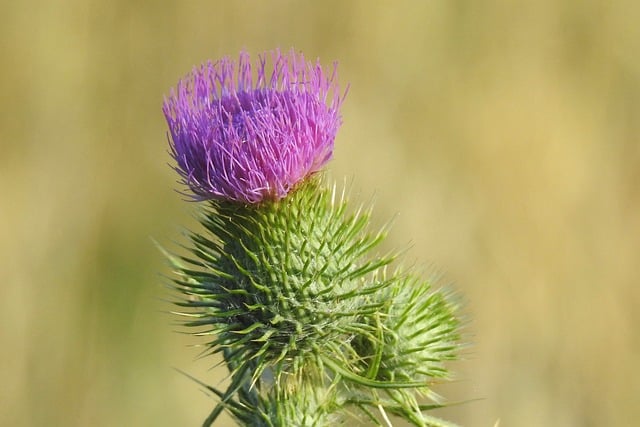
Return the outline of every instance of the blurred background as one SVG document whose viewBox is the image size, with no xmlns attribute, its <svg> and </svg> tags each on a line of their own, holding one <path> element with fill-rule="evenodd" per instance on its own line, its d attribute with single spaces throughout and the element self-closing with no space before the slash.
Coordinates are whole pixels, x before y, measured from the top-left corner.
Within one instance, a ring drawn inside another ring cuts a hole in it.
<svg viewBox="0 0 640 427">
<path fill-rule="evenodd" d="M 177 367 L 215 385 L 222 376 L 210 360 L 196 360 L 195 338 L 174 333 L 162 276 L 170 271 L 152 238 L 169 247 L 180 241 L 183 227 L 193 226 L 194 205 L 181 200 L 167 150 L 166 127 L 161 111 L 162 96 L 194 65 L 225 55 L 293 47 L 328 64 L 338 60 L 341 83 L 351 85 L 331 167 L 333 178 L 353 181 L 353 202 L 376 199 L 374 222 L 379 225 L 396 216 L 387 247 L 411 246 L 410 260 L 441 272 L 441 284 L 454 286 L 465 298 L 474 346 L 464 360 L 453 364 L 459 380 L 437 390 L 451 400 L 482 399 L 439 412 L 440 416 L 471 426 L 577 426 L 632 426 L 640 420 L 640 289 L 638 281 L 640 241 L 640 5 L 635 1 L 530 0 L 477 2 L 454 0 L 375 2 L 366 1 L 270 2 L 30 0 L 5 2 L 0 20 L 0 195 L 0 347 L 0 426 L 198 426 L 215 403 L 194 383 L 172 369 Z"/>
</svg>

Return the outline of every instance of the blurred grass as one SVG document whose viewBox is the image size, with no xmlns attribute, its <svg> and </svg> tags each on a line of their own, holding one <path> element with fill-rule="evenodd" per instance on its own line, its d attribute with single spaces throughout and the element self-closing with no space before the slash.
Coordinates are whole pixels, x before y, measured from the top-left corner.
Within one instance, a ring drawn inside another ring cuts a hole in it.
<svg viewBox="0 0 640 427">
<path fill-rule="evenodd" d="M 318 2 L 311 4 L 289 1 L 256 2 L 94 1 L 15 1 L 5 4 L 0 19 L 2 113 L 0 117 L 0 263 L 4 275 L 1 298 L 0 425 L 27 426 L 199 425 L 213 403 L 196 386 L 170 368 L 176 366 L 214 384 L 222 380 L 206 359 L 194 363 L 193 339 L 171 332 L 173 319 L 162 312 L 167 309 L 161 274 L 169 271 L 150 238 L 168 245 L 180 238 L 180 227 L 192 225 L 191 207 L 174 192 L 176 177 L 169 167 L 164 123 L 160 110 L 163 94 L 195 64 L 246 48 L 252 52 L 292 46 L 327 63 L 339 59 L 341 82 L 352 84 L 331 170 L 336 179 L 353 176 L 357 199 L 377 198 L 375 218 L 380 224 L 399 212 L 388 246 L 414 245 L 409 255 L 422 264 L 433 263 L 466 298 L 475 346 L 468 359 L 455 365 L 461 381 L 439 390 L 453 400 L 484 398 L 440 413 L 468 426 L 492 426 L 498 418 L 503 426 L 627 426 L 640 420 L 640 377 L 638 373 L 640 306 L 637 268 L 640 239 L 640 4 L 630 1 L 540 1 Z"/>
</svg>

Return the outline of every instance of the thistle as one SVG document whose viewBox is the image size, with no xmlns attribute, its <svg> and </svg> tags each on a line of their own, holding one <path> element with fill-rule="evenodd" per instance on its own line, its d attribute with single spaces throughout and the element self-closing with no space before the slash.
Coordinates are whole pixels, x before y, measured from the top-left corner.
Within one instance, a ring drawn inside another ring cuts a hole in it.
<svg viewBox="0 0 640 427">
<path fill-rule="evenodd" d="M 301 53 L 277 51 L 260 56 L 254 67 L 248 54 L 242 52 L 237 62 L 227 58 L 194 69 L 165 100 L 163 109 L 169 126 L 171 153 L 188 196 L 200 202 L 199 219 L 203 229 L 189 233 L 190 256 L 172 256 L 180 314 L 197 335 L 211 337 L 204 345 L 206 354 L 221 354 L 232 379 L 226 391 L 206 386 L 219 400 L 203 425 L 211 425 L 225 408 L 244 426 L 331 426 L 360 411 L 378 425 L 390 425 L 389 412 L 419 426 L 446 425 L 423 412 L 440 404 L 419 404 L 419 398 L 437 399 L 432 383 L 450 377 L 444 362 L 457 357 L 460 337 L 456 308 L 448 296 L 406 271 L 387 272 L 396 254 L 381 255 L 377 249 L 386 231 L 371 232 L 368 227 L 370 212 L 365 209 L 349 210 L 344 192 L 326 184 L 321 171 L 332 155 L 334 140 L 341 121 L 339 109 L 344 97 L 337 84 L 335 64 L 330 74 L 318 63 L 307 62 Z"/>
</svg>

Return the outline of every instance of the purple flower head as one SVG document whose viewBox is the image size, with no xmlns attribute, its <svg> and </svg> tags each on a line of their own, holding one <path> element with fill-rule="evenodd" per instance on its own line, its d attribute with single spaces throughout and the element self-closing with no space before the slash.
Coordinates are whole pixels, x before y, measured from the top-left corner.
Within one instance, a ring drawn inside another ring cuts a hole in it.
<svg viewBox="0 0 640 427">
<path fill-rule="evenodd" d="M 280 200 L 309 175 L 320 170 L 332 156 L 335 136 L 341 121 L 339 109 L 344 97 L 338 94 L 335 64 L 331 75 L 325 74 L 319 63 L 306 62 L 301 53 L 279 51 L 271 52 L 271 71 L 267 71 L 267 54 L 260 55 L 258 63 L 253 70 L 249 53 L 241 52 L 238 63 L 226 57 L 217 62 L 204 64 L 178 83 L 164 102 L 163 109 L 169 128 L 172 155 L 177 163 L 176 169 L 198 200 L 214 199 L 248 203 L 258 203 L 264 200 Z"/>
</svg>

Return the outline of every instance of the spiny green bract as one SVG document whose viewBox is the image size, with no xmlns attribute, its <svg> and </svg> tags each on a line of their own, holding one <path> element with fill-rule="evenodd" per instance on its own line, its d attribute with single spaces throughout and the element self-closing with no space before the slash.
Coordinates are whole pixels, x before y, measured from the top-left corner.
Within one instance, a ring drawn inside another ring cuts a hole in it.
<svg viewBox="0 0 640 427">
<path fill-rule="evenodd" d="M 369 253 L 384 236 L 367 234 L 368 212 L 347 213 L 344 200 L 332 191 L 320 187 L 318 181 L 312 180 L 281 201 L 252 205 L 214 202 L 199 220 L 209 233 L 191 233 L 193 256 L 182 259 L 196 268 L 181 268 L 175 284 L 186 299 L 178 304 L 190 308 L 185 314 L 192 319 L 185 324 L 202 328 L 200 334 L 211 334 L 213 339 L 208 345 L 212 354 L 225 348 L 225 359 L 238 369 L 250 362 L 255 363 L 254 382 L 266 368 L 276 368 L 274 373 L 297 371 L 306 359 L 333 352 L 333 359 L 347 361 L 343 346 L 354 337 L 372 328 L 358 320 L 378 311 L 384 303 L 368 299 L 368 295 L 388 286 L 389 282 L 379 277 L 375 272 L 391 261 L 391 257 L 369 257 Z"/>
<path fill-rule="evenodd" d="M 358 353 L 363 355 L 362 360 L 367 361 L 375 360 L 375 351 L 381 351 L 380 360 L 377 366 L 367 368 L 376 370 L 376 379 L 394 381 L 426 381 L 433 378 L 445 378 L 450 374 L 444 365 L 445 361 L 455 359 L 459 348 L 460 335 L 459 330 L 460 323 L 456 315 L 457 308 L 442 291 L 433 291 L 429 283 L 406 275 L 394 281 L 393 285 L 380 294 L 387 303 L 379 313 L 379 318 L 376 324 L 380 339 L 372 342 L 358 340 L 354 343 Z"/>
<path fill-rule="evenodd" d="M 377 297 L 386 303 L 375 316 L 367 318 L 375 332 L 367 335 L 361 335 L 352 341 L 352 346 L 359 357 L 352 367 L 359 376 L 369 378 L 382 383 L 413 384 L 413 387 L 386 388 L 382 390 L 356 386 L 350 388 L 351 399 L 363 409 L 380 404 L 390 412 L 401 416 L 418 426 L 435 426 L 452 425 L 425 415 L 423 411 L 440 407 L 438 395 L 431 389 L 438 379 L 449 379 L 450 373 L 443 363 L 458 358 L 460 347 L 460 321 L 457 315 L 458 307 L 446 292 L 433 290 L 429 282 L 400 272 L 388 287 L 378 293 Z M 424 405 L 418 403 L 415 391 L 436 403 Z"/>
<path fill-rule="evenodd" d="M 417 402 L 420 395 L 438 399 L 431 387 L 435 380 L 449 377 L 443 362 L 456 357 L 460 338 L 456 307 L 445 293 L 433 290 L 428 282 L 414 278 L 410 272 L 385 273 L 394 256 L 377 256 L 373 250 L 384 237 L 384 233 L 368 233 L 369 211 L 348 213 L 344 196 L 322 186 L 320 178 L 312 178 L 282 200 L 250 205 L 217 201 L 210 202 L 199 219 L 205 231 L 189 233 L 191 254 L 174 263 L 178 276 L 173 282 L 184 299 L 176 303 L 184 308 L 185 324 L 197 328 L 196 335 L 212 336 L 203 354 L 221 353 L 231 372 L 231 384 L 224 392 L 205 386 L 221 400 L 204 423 L 209 427 L 225 408 L 243 425 L 272 426 L 335 426 L 339 416 L 356 407 L 381 426 L 388 413 L 397 415 L 417 426 L 448 425 L 422 412 L 441 406 L 438 402 L 425 405 Z"/>
<path fill-rule="evenodd" d="M 256 427 L 282 427 L 297 426 L 316 427 L 335 426 L 341 424 L 338 412 L 340 405 L 335 384 L 324 384 L 323 378 L 313 380 L 295 381 L 275 387 L 271 385 L 262 385 L 258 387 L 244 387 L 239 391 L 237 396 L 229 401 L 227 405 L 230 413 L 242 425 Z M 259 390 L 264 388 L 268 390 Z"/>
</svg>

